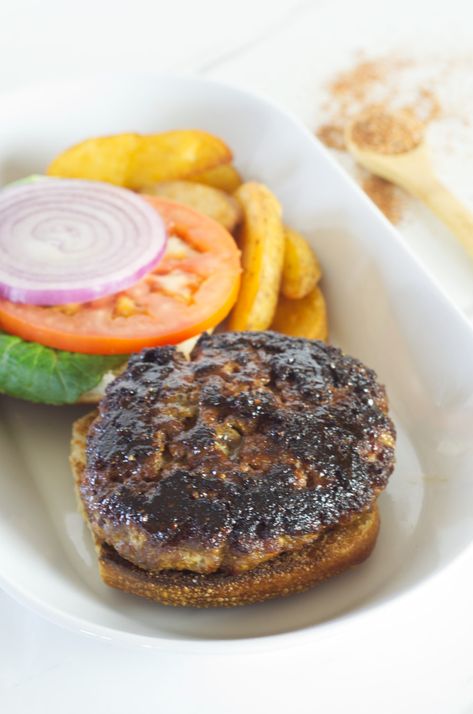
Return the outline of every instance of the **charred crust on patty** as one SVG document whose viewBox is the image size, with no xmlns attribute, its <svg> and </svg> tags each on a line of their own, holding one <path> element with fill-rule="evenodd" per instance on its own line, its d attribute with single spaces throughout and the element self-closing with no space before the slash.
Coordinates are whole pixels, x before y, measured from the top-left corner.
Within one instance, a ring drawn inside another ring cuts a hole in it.
<svg viewBox="0 0 473 714">
<path fill-rule="evenodd" d="M 87 464 L 79 483 L 80 498 L 97 542 L 109 544 L 119 556 L 140 568 L 157 573 L 164 569 L 193 571 L 197 573 L 241 573 L 288 552 L 297 551 L 317 541 L 328 530 L 352 523 L 357 516 L 370 511 L 393 469 L 395 429 L 387 414 L 387 397 L 374 372 L 355 359 L 322 342 L 291 338 L 270 332 L 203 334 L 187 360 L 173 347 L 152 348 L 131 357 L 127 369 L 109 387 L 89 430 L 87 442 Z"/>
</svg>

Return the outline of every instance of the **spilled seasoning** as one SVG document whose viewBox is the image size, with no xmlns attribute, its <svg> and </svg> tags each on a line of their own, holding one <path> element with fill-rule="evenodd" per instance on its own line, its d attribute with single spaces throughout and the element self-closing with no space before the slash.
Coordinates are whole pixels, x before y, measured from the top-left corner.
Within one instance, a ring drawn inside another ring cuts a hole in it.
<svg viewBox="0 0 473 714">
<path fill-rule="evenodd" d="M 361 181 L 361 186 L 365 192 L 369 197 L 377 206 L 391 223 L 396 224 L 400 221 L 402 214 L 402 195 L 400 190 L 392 183 L 380 177 L 368 173 Z"/>
<path fill-rule="evenodd" d="M 415 74 L 416 64 L 411 60 L 394 56 L 387 56 L 368 60 L 359 56 L 351 68 L 335 76 L 327 85 L 327 99 L 321 108 L 329 120 L 317 127 L 316 135 L 327 147 L 341 151 L 347 151 L 344 136 L 346 127 L 361 113 L 360 121 L 355 125 L 353 137 L 360 146 L 373 149 L 382 153 L 400 153 L 415 147 L 422 139 L 427 125 L 442 114 L 442 108 L 433 87 L 424 85 L 411 87 L 408 93 L 401 91 L 402 81 L 409 73 Z M 389 181 L 361 172 L 360 185 L 392 223 L 398 223 L 402 217 L 404 194 Z"/>
<path fill-rule="evenodd" d="M 354 119 L 351 131 L 351 138 L 359 148 L 387 155 L 406 153 L 416 148 L 422 141 L 424 134 L 424 125 L 409 110 L 403 110 L 396 112 L 388 112 L 380 106 L 369 107 Z"/>
</svg>

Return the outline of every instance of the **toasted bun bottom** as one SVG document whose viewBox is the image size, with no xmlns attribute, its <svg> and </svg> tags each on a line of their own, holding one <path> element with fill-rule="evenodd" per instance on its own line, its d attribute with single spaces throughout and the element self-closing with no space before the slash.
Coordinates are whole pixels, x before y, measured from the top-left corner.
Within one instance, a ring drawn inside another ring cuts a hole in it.
<svg viewBox="0 0 473 714">
<path fill-rule="evenodd" d="M 303 591 L 364 561 L 370 554 L 376 542 L 379 528 L 379 514 L 375 505 L 370 511 L 355 517 L 346 525 L 333 528 L 322 535 L 316 542 L 296 552 L 285 553 L 245 573 L 237 574 L 214 573 L 206 575 L 183 571 L 166 571 L 152 573 L 141 569 L 123 559 L 109 544 L 96 542 L 100 574 L 104 582 L 109 586 L 168 605 L 199 607 L 228 607 L 254 603 Z M 78 488 L 85 469 L 85 440 L 88 429 L 96 414 L 92 413 L 75 422 L 71 455 L 71 463 L 75 478 L 80 510 L 87 523 L 87 516 L 82 506 Z"/>
<path fill-rule="evenodd" d="M 199 607 L 228 607 L 254 603 L 306 590 L 315 584 L 336 575 L 365 560 L 370 554 L 375 544 L 379 528 L 379 515 L 376 507 L 349 526 L 337 528 L 323 535 L 316 544 L 306 547 L 300 551 L 284 554 L 250 571 L 236 575 L 217 573 L 207 575 L 195 574 L 188 571 L 163 571 L 158 574 L 142 570 L 120 557 L 113 548 L 105 544 L 98 545 L 100 575 L 107 585 L 168 605 Z"/>
</svg>

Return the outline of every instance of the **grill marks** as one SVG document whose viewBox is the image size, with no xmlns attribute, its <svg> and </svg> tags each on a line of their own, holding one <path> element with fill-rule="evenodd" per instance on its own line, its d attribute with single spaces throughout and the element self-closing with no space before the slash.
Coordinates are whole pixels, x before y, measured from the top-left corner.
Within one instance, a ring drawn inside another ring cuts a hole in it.
<svg viewBox="0 0 473 714">
<path fill-rule="evenodd" d="M 267 333 L 228 333 L 201 337 L 188 362 L 171 347 L 150 349 L 132 357 L 126 372 L 110 385 L 88 439 L 88 468 L 81 492 L 92 522 L 101 536 L 134 563 L 151 570 L 166 567 L 172 549 L 184 557 L 172 559 L 173 566 L 209 572 L 218 568 L 238 572 L 316 538 L 324 528 L 347 522 L 357 513 L 369 508 L 391 473 L 394 460 L 394 428 L 387 414 L 386 396 L 371 370 L 326 344 Z M 129 524 L 140 535 L 138 547 L 126 542 L 123 525 Z M 198 562 L 185 557 L 186 551 L 199 554 Z"/>
</svg>

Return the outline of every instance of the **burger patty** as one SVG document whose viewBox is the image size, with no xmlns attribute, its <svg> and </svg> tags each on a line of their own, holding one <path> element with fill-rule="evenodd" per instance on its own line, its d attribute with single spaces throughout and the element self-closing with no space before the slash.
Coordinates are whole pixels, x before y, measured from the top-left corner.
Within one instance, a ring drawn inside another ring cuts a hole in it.
<svg viewBox="0 0 473 714">
<path fill-rule="evenodd" d="M 395 429 L 387 414 L 386 394 L 373 372 L 357 360 L 322 342 L 293 338 L 270 332 L 241 332 L 202 336 L 188 360 L 173 347 L 151 348 L 131 357 L 127 370 L 110 385 L 88 432 L 87 463 L 79 487 L 82 502 L 97 542 L 109 544 L 124 559 L 151 572 L 170 569 L 209 573 L 216 572 L 241 573 L 288 551 L 300 549 L 317 540 L 328 529 L 348 525 L 370 509 L 386 484 L 394 464 Z"/>
</svg>

